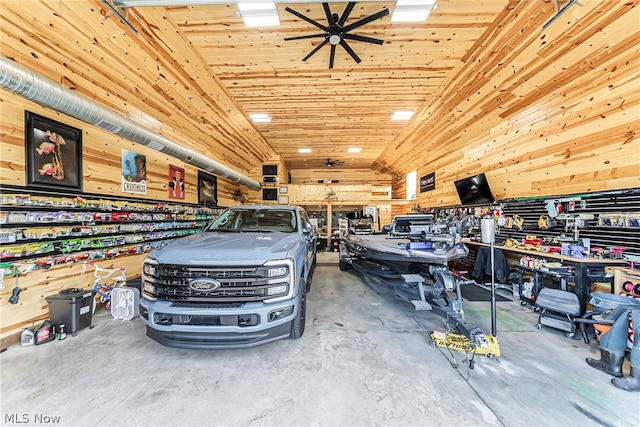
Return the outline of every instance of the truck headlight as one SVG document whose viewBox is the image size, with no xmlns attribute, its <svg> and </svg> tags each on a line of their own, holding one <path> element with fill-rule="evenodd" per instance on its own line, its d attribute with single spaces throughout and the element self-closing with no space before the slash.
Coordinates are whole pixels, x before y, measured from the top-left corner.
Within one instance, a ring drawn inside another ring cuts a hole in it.
<svg viewBox="0 0 640 427">
<path fill-rule="evenodd" d="M 156 271 L 157 261 L 154 259 L 147 258 L 143 263 L 142 269 L 143 279 L 149 280 L 153 280 L 156 274 Z"/>
<path fill-rule="evenodd" d="M 270 296 L 282 294 L 286 293 L 288 289 L 287 285 L 279 285 L 277 286 L 272 286 L 267 289 L 267 295 Z"/>
<path fill-rule="evenodd" d="M 288 272 L 288 268 L 285 266 L 281 266 L 279 267 L 273 267 L 269 268 L 267 274 L 269 278 L 285 276 Z"/>
</svg>

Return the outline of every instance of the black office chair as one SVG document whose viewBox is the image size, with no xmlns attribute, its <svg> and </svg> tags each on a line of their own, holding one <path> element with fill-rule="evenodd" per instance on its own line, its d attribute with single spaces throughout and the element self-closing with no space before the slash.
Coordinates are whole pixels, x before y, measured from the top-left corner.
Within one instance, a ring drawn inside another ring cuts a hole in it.
<svg viewBox="0 0 640 427">
<path fill-rule="evenodd" d="M 518 296 L 521 294 L 523 282 L 523 272 L 515 269 L 510 269 L 509 265 L 503 252 L 499 248 L 494 248 L 494 278 L 496 287 L 514 291 L 513 284 L 517 284 L 517 292 Z M 491 267 L 491 247 L 481 246 L 477 248 L 475 262 L 472 277 L 479 281 L 483 285 L 490 281 L 492 272 Z"/>
</svg>

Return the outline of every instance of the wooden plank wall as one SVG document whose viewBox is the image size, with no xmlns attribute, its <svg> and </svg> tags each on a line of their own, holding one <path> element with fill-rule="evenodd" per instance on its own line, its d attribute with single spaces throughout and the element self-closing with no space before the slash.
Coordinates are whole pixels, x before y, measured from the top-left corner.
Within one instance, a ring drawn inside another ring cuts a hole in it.
<svg viewBox="0 0 640 427">
<path fill-rule="evenodd" d="M 134 35 L 121 24 L 99 0 L 65 2 L 53 1 L 3 1 L 0 21 L 2 54 L 66 87 L 175 141 L 241 172 L 249 171 L 264 160 L 277 155 L 248 119 L 240 113 L 235 102 L 201 58 L 192 55 L 193 49 L 184 37 L 163 37 L 162 33 L 176 35 L 180 31 L 162 14 L 162 8 L 147 8 L 149 19 L 153 16 L 158 25 L 140 23 L 138 35 Z"/>
<path fill-rule="evenodd" d="M 121 155 L 123 148 L 140 153 L 147 157 L 147 174 L 148 186 L 146 195 L 135 195 L 140 199 L 176 201 L 168 198 L 168 165 L 172 164 L 185 169 L 185 203 L 198 204 L 197 181 L 197 169 L 179 160 L 125 139 L 70 117 L 40 106 L 6 91 L 1 91 L 0 98 L 2 109 L 2 118 L 0 122 L 0 181 L 6 185 L 25 186 L 25 177 L 24 112 L 27 110 L 81 129 L 83 136 L 83 190 L 88 193 L 111 195 L 132 196 L 121 192 Z M 233 193 L 238 188 L 238 184 L 218 177 L 218 195 L 219 205 L 226 206 L 234 204 Z"/>
<path fill-rule="evenodd" d="M 146 195 L 135 195 L 141 200 L 161 200 L 173 203 L 197 204 L 197 170 L 192 166 L 141 145 L 118 137 L 110 133 L 42 107 L 3 90 L 0 95 L 3 116 L 0 122 L 0 180 L 3 185 L 25 186 L 24 110 L 27 110 L 81 129 L 83 134 L 83 190 L 87 193 L 110 195 L 133 196 L 121 192 L 121 150 L 125 148 L 147 156 L 148 191 Z M 48 317 L 48 305 L 45 298 L 69 287 L 91 288 L 93 276 L 91 271 L 81 273 L 82 263 L 69 266 L 55 266 L 48 270 L 36 270 L 18 279 L 21 290 L 18 304 L 10 304 L 8 300 L 15 285 L 15 278 L 5 277 L 5 288 L 0 290 L 0 303 L 2 314 L 0 318 L 0 348 L 4 348 L 17 342 L 19 333 L 26 327 L 32 327 Z M 100 266 L 105 268 L 126 267 L 128 278 L 139 277 L 143 255 L 120 255 L 116 259 L 97 261 Z M 177 200 L 168 198 L 168 164 L 185 168 L 185 200 Z M 233 194 L 239 188 L 237 184 L 218 177 L 218 198 L 220 206 L 234 205 Z"/>
<path fill-rule="evenodd" d="M 550 16 L 537 1 L 513 1 L 466 56 L 432 100 L 416 113 L 415 119 L 377 161 L 392 169 L 406 172 L 417 169 L 418 176 L 436 172 L 436 190 L 417 195 L 417 202 L 422 206 L 452 206 L 460 203 L 454 187 L 454 180 L 485 172 L 496 199 L 612 190 L 640 187 L 640 56 L 638 47 L 640 38 L 640 9 L 637 2 L 610 1 L 590 2 L 572 6 L 571 10 L 543 31 L 543 26 Z"/>
<path fill-rule="evenodd" d="M 348 184 L 353 185 L 371 184 L 372 185 L 390 185 L 392 180 L 389 174 L 377 172 L 370 169 L 356 169 L 333 167 L 323 167 L 325 168 L 296 169 L 292 169 L 291 173 L 292 183 L 297 184 L 318 185 L 318 181 L 322 181 L 326 180 L 337 181 L 342 185 Z"/>
</svg>

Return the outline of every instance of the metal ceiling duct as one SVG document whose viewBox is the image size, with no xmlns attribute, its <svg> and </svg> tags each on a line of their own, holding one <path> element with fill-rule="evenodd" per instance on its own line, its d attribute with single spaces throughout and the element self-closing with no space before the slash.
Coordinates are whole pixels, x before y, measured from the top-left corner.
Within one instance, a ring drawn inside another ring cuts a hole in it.
<svg viewBox="0 0 640 427">
<path fill-rule="evenodd" d="M 24 98 L 115 134 L 181 160 L 193 166 L 257 191 L 262 187 L 260 183 L 228 167 L 171 140 L 138 124 L 125 116 L 114 112 L 83 96 L 78 94 L 59 84 L 20 65 L 4 56 L 0 56 L 0 86 Z"/>
</svg>

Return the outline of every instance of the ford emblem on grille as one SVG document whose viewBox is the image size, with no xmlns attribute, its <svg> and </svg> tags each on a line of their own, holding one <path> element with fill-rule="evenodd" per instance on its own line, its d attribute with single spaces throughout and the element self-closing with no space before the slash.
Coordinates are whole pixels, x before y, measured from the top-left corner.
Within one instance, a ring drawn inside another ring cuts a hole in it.
<svg viewBox="0 0 640 427">
<path fill-rule="evenodd" d="M 212 291 L 218 289 L 221 285 L 219 281 L 209 278 L 199 278 L 193 280 L 189 283 L 189 287 L 195 291 Z"/>
</svg>

